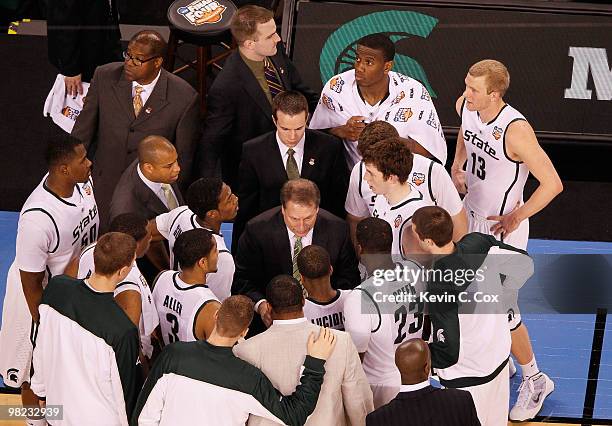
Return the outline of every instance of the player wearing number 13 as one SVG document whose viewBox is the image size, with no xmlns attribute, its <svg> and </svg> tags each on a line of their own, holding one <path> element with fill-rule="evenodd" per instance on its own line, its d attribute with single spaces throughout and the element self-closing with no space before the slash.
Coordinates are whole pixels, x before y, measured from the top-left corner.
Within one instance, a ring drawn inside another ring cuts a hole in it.
<svg viewBox="0 0 612 426">
<path fill-rule="evenodd" d="M 36 323 L 38 319 L 38 309 L 44 287 L 52 276 L 63 274 L 69 265 L 77 259 L 83 247 L 97 239 L 98 213 L 90 177 L 91 162 L 87 159 L 84 145 L 75 138 L 66 135 L 51 140 L 46 153 L 48 172 L 26 201 L 19 215 L 16 245 L 16 257 L 8 272 L 7 283 L 0 334 L 0 374 L 7 386 L 20 387 L 25 382 L 29 382 L 32 351 L 32 342 L 36 336 Z M 24 405 L 33 405 L 37 400 L 25 383 L 22 395 Z"/>
</svg>

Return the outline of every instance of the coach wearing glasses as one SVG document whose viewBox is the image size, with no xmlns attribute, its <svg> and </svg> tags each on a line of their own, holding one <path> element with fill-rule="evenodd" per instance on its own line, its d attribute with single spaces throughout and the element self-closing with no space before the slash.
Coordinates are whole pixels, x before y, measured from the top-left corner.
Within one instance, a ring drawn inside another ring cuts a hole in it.
<svg viewBox="0 0 612 426">
<path fill-rule="evenodd" d="M 199 138 L 199 102 L 197 92 L 184 80 L 162 69 L 163 57 L 166 50 L 166 42 L 160 34 L 154 31 L 144 30 L 134 35 L 128 44 L 123 63 L 112 63 L 97 67 L 83 107 L 71 134 L 80 139 L 88 149 L 89 157 L 93 162 L 92 174 L 102 230 L 106 229 L 109 222 L 108 214 L 113 191 L 123 171 L 136 159 L 138 143 L 148 135 L 165 136 L 176 148 L 181 171 L 179 186 L 188 185 L 191 177 L 191 169 L 196 143 Z"/>
</svg>

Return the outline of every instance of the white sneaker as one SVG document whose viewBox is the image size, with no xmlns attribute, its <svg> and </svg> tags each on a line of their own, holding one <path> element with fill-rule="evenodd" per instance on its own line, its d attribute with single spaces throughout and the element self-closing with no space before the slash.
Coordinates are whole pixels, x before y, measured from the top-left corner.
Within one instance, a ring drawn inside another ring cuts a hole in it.
<svg viewBox="0 0 612 426">
<path fill-rule="evenodd" d="M 511 378 L 515 376 L 517 372 L 517 369 L 514 362 L 512 357 L 509 357 L 509 377 Z"/>
<path fill-rule="evenodd" d="M 518 389 L 519 394 L 516 403 L 509 413 L 510 420 L 515 421 L 525 421 L 533 418 L 538 414 L 542 407 L 544 401 L 547 396 L 554 391 L 554 383 L 545 373 L 540 373 L 523 380 Z"/>
</svg>

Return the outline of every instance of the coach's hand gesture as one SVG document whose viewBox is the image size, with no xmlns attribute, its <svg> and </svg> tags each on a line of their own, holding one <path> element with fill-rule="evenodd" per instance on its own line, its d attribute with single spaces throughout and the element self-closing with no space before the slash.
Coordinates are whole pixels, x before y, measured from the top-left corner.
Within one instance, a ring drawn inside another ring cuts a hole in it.
<svg viewBox="0 0 612 426">
<path fill-rule="evenodd" d="M 333 351 L 336 343 L 336 337 L 332 331 L 328 328 L 321 327 L 317 339 L 315 340 L 314 332 L 310 334 L 307 345 L 307 354 L 317 359 L 327 360 Z"/>
</svg>

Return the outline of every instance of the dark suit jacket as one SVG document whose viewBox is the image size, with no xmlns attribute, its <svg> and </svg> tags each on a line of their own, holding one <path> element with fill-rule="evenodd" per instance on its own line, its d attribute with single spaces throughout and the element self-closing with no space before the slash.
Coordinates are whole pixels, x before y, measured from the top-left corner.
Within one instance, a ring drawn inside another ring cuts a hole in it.
<svg viewBox="0 0 612 426">
<path fill-rule="evenodd" d="M 187 82 L 162 69 L 157 83 L 138 117 L 135 117 L 132 102 L 132 82 L 125 79 L 123 72 L 123 63 L 111 63 L 97 68 L 82 111 L 76 121 L 72 134 L 84 142 L 93 163 L 93 180 L 96 190 L 96 198 L 100 214 L 101 228 L 106 229 L 109 219 L 108 215 L 112 194 L 123 172 L 136 159 L 138 143 L 145 137 L 151 135 L 159 135 L 167 138 L 175 145 L 178 153 L 181 170 L 179 184 L 182 188 L 190 179 L 192 162 L 199 134 L 199 111 L 198 94 Z"/>
<path fill-rule="evenodd" d="M 124 213 L 134 213 L 139 214 L 149 220 L 161 214 L 168 212 L 168 209 L 160 199 L 142 180 L 137 172 L 138 160 L 135 160 L 125 171 L 122 175 L 114 191 L 110 208 L 109 222 L 117 216 Z M 172 188 L 176 196 L 179 205 L 185 205 L 184 200 L 177 184 L 171 184 Z"/>
<path fill-rule="evenodd" d="M 49 0 L 47 4 L 48 52 L 50 62 L 58 69 L 59 73 L 68 76 L 82 75 L 82 81 L 90 81 L 97 66 L 108 63 L 121 60 L 120 30 L 119 29 L 116 2 L 107 0 L 90 0 L 86 2 L 78 0 Z"/>
<path fill-rule="evenodd" d="M 233 283 L 232 294 L 246 294 L 256 302 L 264 298 L 266 286 L 273 277 L 280 274 L 292 275 L 292 259 L 288 232 L 279 207 L 275 207 L 259 215 L 248 222 L 238 244 L 238 248 L 235 258 L 236 269 Z M 335 289 L 352 289 L 360 283 L 360 276 L 358 270 L 358 264 L 349 235 L 348 226 L 344 221 L 320 208 L 314 227 L 312 243 L 326 248 L 329 253 L 333 271 L 331 282 Z"/>
<path fill-rule="evenodd" d="M 367 415 L 366 420 L 367 426 L 460 426 L 480 426 L 472 396 L 469 392 L 455 389 L 439 389 L 429 386 L 425 388 L 411 392 L 401 392 L 390 402 Z"/>
<path fill-rule="evenodd" d="M 272 119 L 271 105 L 250 69 L 242 59 L 237 50 L 226 59 L 223 69 L 213 83 L 207 97 L 207 115 L 199 153 L 201 174 L 206 177 L 218 175 L 217 168 L 220 159 L 223 180 L 235 190 L 243 143 L 249 140 L 275 129 Z M 308 98 L 310 110 L 314 112 L 319 96 L 307 87 L 302 81 L 297 70 L 285 54 L 283 45 L 279 42 L 277 54 L 270 58 L 278 72 L 285 90 L 296 90 L 301 92 Z"/>
<path fill-rule="evenodd" d="M 280 189 L 288 179 L 285 167 L 276 138 L 276 132 L 273 131 L 245 143 L 240 166 L 237 193 L 239 200 L 239 208 L 233 229 L 233 249 L 235 250 L 239 238 L 248 220 L 269 209 L 280 205 Z M 344 148 L 340 140 L 328 134 L 314 130 L 306 130 L 303 161 L 301 168 L 301 177 L 316 182 L 321 194 L 321 207 L 343 219 L 346 215 L 344 204 L 348 187 L 348 171 L 344 155 Z"/>
</svg>

